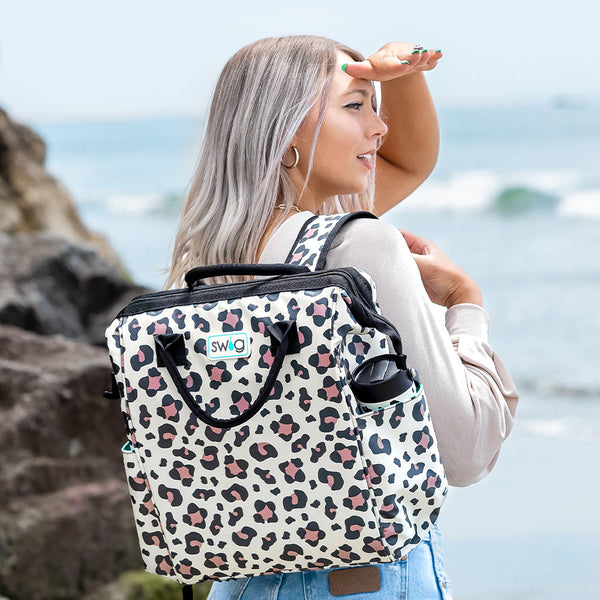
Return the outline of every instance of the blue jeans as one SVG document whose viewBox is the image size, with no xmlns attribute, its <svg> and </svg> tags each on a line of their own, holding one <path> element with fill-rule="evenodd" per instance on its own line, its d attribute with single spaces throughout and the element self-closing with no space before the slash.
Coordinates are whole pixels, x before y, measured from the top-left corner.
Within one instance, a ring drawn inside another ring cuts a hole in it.
<svg viewBox="0 0 600 600">
<path fill-rule="evenodd" d="M 376 564 L 380 572 L 381 587 L 380 591 L 332 596 L 329 587 L 328 572 L 335 569 L 274 574 L 223 581 L 214 582 L 207 600 L 397 600 L 451 600 L 450 590 L 444 567 L 439 529 L 434 525 L 428 536 L 408 554 L 407 559 L 392 563 Z"/>
</svg>

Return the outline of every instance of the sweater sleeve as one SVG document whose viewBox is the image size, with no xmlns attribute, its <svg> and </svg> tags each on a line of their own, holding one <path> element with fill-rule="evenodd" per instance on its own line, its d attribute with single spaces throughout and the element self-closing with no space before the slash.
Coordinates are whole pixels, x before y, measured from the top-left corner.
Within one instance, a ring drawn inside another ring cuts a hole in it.
<svg viewBox="0 0 600 600">
<path fill-rule="evenodd" d="M 514 382 L 499 357 L 488 344 L 489 315 L 483 308 L 472 304 L 458 304 L 445 311 L 445 323 L 442 308 L 433 304 L 427 295 L 416 264 L 402 235 L 393 225 L 381 220 L 359 219 L 347 223 L 336 237 L 327 257 L 325 268 L 352 266 L 363 270 L 371 276 L 376 285 L 376 299 L 384 316 L 395 325 L 401 336 L 408 364 L 418 370 L 426 395 L 442 459 L 449 483 L 454 486 L 466 486 L 485 477 L 497 461 L 501 445 L 512 429 L 518 397 Z"/>
</svg>

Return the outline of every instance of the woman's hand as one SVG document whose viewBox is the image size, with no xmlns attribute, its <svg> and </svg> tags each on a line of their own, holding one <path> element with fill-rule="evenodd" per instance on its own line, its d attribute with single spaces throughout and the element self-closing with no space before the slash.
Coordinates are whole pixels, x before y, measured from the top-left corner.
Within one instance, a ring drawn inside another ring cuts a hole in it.
<svg viewBox="0 0 600 600">
<path fill-rule="evenodd" d="M 462 269 L 452 261 L 431 241 L 403 229 L 399 229 L 406 241 L 419 269 L 424 286 L 432 302 L 449 308 L 455 304 L 468 303 L 483 306 L 482 296 L 479 288 L 475 281 Z"/>
<path fill-rule="evenodd" d="M 435 68 L 443 53 L 439 50 L 429 50 L 408 42 L 391 42 L 386 44 L 378 51 L 361 62 L 348 63 L 344 68 L 345 72 L 353 77 L 381 81 L 386 81 L 411 74 L 420 71 L 427 71 Z"/>
</svg>

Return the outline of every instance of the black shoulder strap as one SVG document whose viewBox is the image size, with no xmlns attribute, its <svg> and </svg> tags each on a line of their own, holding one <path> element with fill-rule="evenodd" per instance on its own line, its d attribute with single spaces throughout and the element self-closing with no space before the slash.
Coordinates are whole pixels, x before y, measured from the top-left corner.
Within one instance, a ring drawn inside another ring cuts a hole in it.
<svg viewBox="0 0 600 600">
<path fill-rule="evenodd" d="M 308 266 L 312 270 L 323 270 L 328 252 L 339 230 L 349 221 L 359 218 L 372 218 L 377 219 L 378 217 L 369 211 L 358 211 L 331 215 L 315 215 L 306 221 L 300 231 L 284 263 Z"/>
</svg>

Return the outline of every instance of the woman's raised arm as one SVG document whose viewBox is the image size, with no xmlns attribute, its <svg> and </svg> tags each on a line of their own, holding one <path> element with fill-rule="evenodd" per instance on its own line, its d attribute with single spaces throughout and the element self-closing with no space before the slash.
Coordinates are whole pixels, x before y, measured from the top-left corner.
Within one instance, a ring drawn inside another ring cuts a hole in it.
<svg viewBox="0 0 600 600">
<path fill-rule="evenodd" d="M 380 81 L 382 100 L 381 115 L 388 127 L 388 132 L 378 152 L 376 171 L 375 214 L 380 216 L 396 205 L 418 187 L 432 171 L 437 161 L 439 146 L 439 126 L 433 101 L 427 85 L 423 71 L 434 69 L 442 55 L 441 51 L 423 49 L 408 42 L 390 42 L 362 62 L 349 63 L 345 67 L 346 73 L 354 77 Z"/>
</svg>

